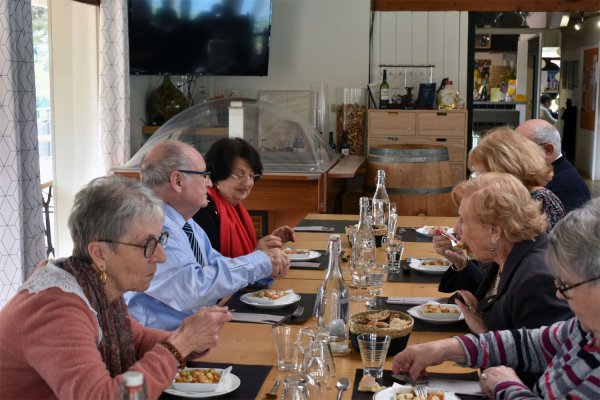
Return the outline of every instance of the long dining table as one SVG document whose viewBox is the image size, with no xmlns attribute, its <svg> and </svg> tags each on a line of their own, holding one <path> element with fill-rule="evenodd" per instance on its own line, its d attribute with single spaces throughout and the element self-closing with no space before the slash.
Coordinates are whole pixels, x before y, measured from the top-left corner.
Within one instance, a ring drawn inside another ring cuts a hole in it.
<svg viewBox="0 0 600 400">
<path fill-rule="evenodd" d="M 277 394 L 281 395 L 284 378 L 289 373 L 277 370 L 277 358 L 271 332 L 271 324 L 232 322 L 225 325 L 220 334 L 219 344 L 200 360 L 209 363 L 233 363 L 241 365 L 261 365 L 272 366 L 263 382 L 256 398 L 263 399 L 270 390 L 276 379 L 280 378 L 282 384 Z M 290 269 L 286 277 L 275 282 L 272 288 L 280 290 L 293 289 L 295 293 L 315 293 L 325 277 L 326 269 Z M 391 282 L 386 280 L 383 284 L 382 296 L 424 297 L 449 297 L 449 294 L 437 292 L 437 283 Z M 325 252 L 331 232 L 303 232 L 295 232 L 296 242 L 290 243 L 293 247 Z M 412 229 L 429 225 L 453 226 L 457 217 L 398 216 L 398 227 Z M 348 356 L 335 356 L 336 378 L 347 377 L 354 382 L 356 372 L 362 365 L 359 353 L 353 350 Z M 410 257 L 424 258 L 440 256 L 433 252 L 431 242 L 423 241 L 405 241 L 403 259 Z M 461 333 L 438 330 L 429 330 L 411 331 L 408 344 L 416 344 L 454 336 Z M 359 220 L 357 215 L 321 214 L 308 214 L 303 220 L 310 224 L 319 223 L 326 225 L 327 223 Z M 474 371 L 450 362 L 446 362 L 438 366 L 430 367 L 427 371 L 457 373 Z M 350 302 L 350 314 L 368 309 L 365 302 Z M 334 382 L 331 388 L 324 391 L 323 399 L 336 399 L 337 393 Z M 377 262 L 382 263 L 387 262 L 387 256 L 383 248 L 378 248 L 376 254 Z M 346 255 L 350 254 L 350 247 L 346 234 L 340 234 Z M 309 327 L 317 325 L 316 319 L 313 316 L 298 326 Z M 350 273 L 345 261 L 342 268 L 346 282 L 350 282 Z M 383 368 L 391 370 L 393 357 L 389 356 Z M 350 399 L 352 395 L 352 387 L 343 394 L 343 399 Z M 225 304 L 228 299 L 224 299 L 220 304 Z"/>
</svg>

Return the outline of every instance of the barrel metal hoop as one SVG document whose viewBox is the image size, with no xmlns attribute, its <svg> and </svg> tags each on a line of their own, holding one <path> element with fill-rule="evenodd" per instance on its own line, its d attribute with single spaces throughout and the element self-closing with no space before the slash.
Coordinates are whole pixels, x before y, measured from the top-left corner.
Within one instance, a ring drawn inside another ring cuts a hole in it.
<svg viewBox="0 0 600 400">
<path fill-rule="evenodd" d="M 448 187 L 418 188 L 396 188 L 386 187 L 387 192 L 388 194 L 407 195 L 425 195 L 442 194 L 451 193 L 453 186 Z M 370 185 L 366 186 L 369 191 L 374 191 L 375 187 Z"/>
</svg>

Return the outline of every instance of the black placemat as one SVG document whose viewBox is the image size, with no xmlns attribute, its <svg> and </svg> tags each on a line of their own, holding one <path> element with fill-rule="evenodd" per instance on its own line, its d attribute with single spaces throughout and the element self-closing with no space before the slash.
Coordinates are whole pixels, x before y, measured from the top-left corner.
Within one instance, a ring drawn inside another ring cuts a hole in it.
<svg viewBox="0 0 600 400">
<path fill-rule="evenodd" d="M 294 262 L 302 262 L 303 260 L 292 261 L 290 267 L 291 269 L 306 270 L 323 270 L 327 269 L 329 260 L 327 252 L 323 251 L 317 251 L 322 254 L 314 259 L 310 260 L 306 260 L 306 262 L 315 263 L 319 263 L 319 266 L 312 267 L 298 266 L 293 266 Z"/>
<path fill-rule="evenodd" d="M 263 384 L 265 379 L 273 366 L 257 365 L 248 365 L 221 363 L 201 362 L 191 361 L 186 363 L 188 367 L 199 368 L 207 368 L 211 367 L 218 368 L 225 368 L 231 365 L 233 368 L 231 372 L 240 378 L 241 383 L 239 388 L 232 392 L 218 396 L 220 398 L 224 398 L 233 400 L 238 399 L 243 400 L 256 398 Z M 183 397 L 166 393 L 162 393 L 159 399 L 182 399 Z"/>
<path fill-rule="evenodd" d="M 401 260 L 401 272 L 387 273 L 387 282 L 398 282 L 421 283 L 432 283 L 439 284 L 442 275 L 437 274 L 425 274 L 411 269 L 409 265 L 410 261 L 406 259 Z"/>
<path fill-rule="evenodd" d="M 324 232 L 327 233 L 337 233 L 344 234 L 346 233 L 345 228 L 348 225 L 352 225 L 356 224 L 359 220 L 314 220 L 306 219 L 301 221 L 297 225 L 298 227 L 307 226 L 318 226 L 333 227 L 335 231 L 331 232 Z M 323 231 L 314 231 L 319 232 L 323 233 Z M 303 232 L 308 232 L 306 231 L 300 231 Z"/>
<path fill-rule="evenodd" d="M 468 333 L 470 331 L 467 325 L 464 321 L 459 321 L 447 324 L 434 324 L 423 321 L 413 317 L 414 321 L 413 331 L 449 332 L 458 333 Z M 387 297 L 376 297 L 374 305 L 369 308 L 374 309 L 388 309 L 406 312 L 415 305 L 391 304 L 386 303 Z"/>
<path fill-rule="evenodd" d="M 358 385 L 363 376 L 363 369 L 356 369 L 354 378 L 352 395 L 351 400 L 372 400 L 374 394 L 371 392 L 362 392 L 358 391 Z M 430 378 L 445 379 L 456 379 L 468 381 L 478 381 L 478 376 L 477 372 L 471 372 L 469 373 L 429 373 Z M 394 382 L 398 382 L 392 377 L 392 371 L 384 369 L 382 378 L 378 380 L 379 384 L 385 387 L 389 387 L 393 385 Z M 485 396 L 479 395 L 460 394 L 460 400 L 478 400 L 485 399 Z"/>
<path fill-rule="evenodd" d="M 240 300 L 240 296 L 246 292 L 236 292 L 225 305 L 241 313 L 257 313 L 281 316 L 285 316 L 291 313 L 299 306 L 304 306 L 304 313 L 299 317 L 292 317 L 285 322 L 291 324 L 306 322 L 312 315 L 316 298 L 316 294 L 312 293 L 299 293 L 301 299 L 297 302 L 282 308 L 272 309 L 265 309 L 254 307 L 245 303 Z M 234 321 L 243 323 L 246 321 Z"/>
<path fill-rule="evenodd" d="M 426 236 L 421 234 L 417 232 L 416 231 L 414 227 L 401 227 L 397 229 L 404 229 L 404 232 L 402 234 L 402 240 L 405 242 L 432 242 L 432 237 Z"/>
</svg>

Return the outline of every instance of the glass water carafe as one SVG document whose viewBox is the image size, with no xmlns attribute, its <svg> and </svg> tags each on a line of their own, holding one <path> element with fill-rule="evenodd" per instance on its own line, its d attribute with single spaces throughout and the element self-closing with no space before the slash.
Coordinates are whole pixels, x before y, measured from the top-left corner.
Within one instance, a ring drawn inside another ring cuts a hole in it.
<svg viewBox="0 0 600 400">
<path fill-rule="evenodd" d="M 389 226 L 390 204 L 389 196 L 388 196 L 386 188 L 386 174 L 384 170 L 378 170 L 376 178 L 376 187 L 372 202 L 372 207 L 373 223 L 379 227 L 384 226 Z"/>
</svg>

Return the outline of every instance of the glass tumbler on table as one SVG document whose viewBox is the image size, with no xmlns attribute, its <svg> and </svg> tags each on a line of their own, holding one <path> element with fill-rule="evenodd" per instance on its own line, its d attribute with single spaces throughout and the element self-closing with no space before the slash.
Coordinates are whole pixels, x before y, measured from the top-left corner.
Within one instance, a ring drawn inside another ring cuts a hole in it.
<svg viewBox="0 0 600 400">
<path fill-rule="evenodd" d="M 387 269 L 387 264 L 378 264 L 374 263 L 370 269 L 369 278 L 369 284 L 368 288 L 370 297 L 382 296 L 382 289 L 383 283 Z"/>
<path fill-rule="evenodd" d="M 382 378 L 383 374 L 383 369 L 389 346 L 391 340 L 390 336 L 364 333 L 366 334 L 361 334 L 357 337 L 358 341 L 361 358 L 363 365 L 363 375 L 370 375 L 377 379 Z"/>
<path fill-rule="evenodd" d="M 400 271 L 400 260 L 401 260 L 404 248 L 401 235 L 396 235 L 392 236 L 385 237 L 385 247 L 388 258 L 388 272 L 395 273 Z"/>
</svg>

